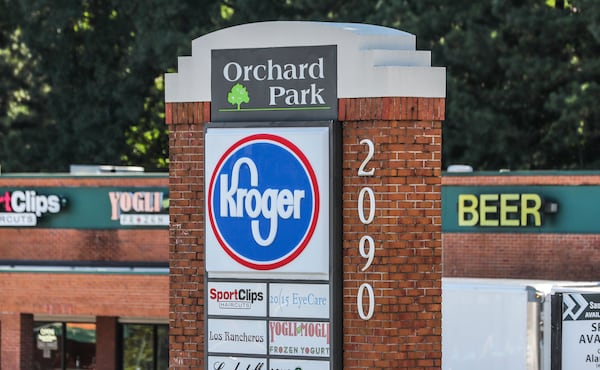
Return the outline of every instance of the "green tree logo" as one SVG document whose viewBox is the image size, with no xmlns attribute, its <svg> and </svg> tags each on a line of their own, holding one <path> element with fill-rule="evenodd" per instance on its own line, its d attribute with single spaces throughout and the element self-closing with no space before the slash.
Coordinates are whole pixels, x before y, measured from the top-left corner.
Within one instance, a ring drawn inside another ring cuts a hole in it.
<svg viewBox="0 0 600 370">
<path fill-rule="evenodd" d="M 240 110 L 240 105 L 243 103 L 249 103 L 250 99 L 246 87 L 239 83 L 235 83 L 228 94 L 227 99 L 229 103 L 233 105 L 237 105 L 237 110 Z"/>
</svg>

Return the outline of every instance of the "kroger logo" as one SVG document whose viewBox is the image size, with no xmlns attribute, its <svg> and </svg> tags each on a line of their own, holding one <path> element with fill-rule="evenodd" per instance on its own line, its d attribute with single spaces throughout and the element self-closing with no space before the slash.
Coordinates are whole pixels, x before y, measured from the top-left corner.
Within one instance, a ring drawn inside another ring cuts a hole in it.
<svg viewBox="0 0 600 370">
<path fill-rule="evenodd" d="M 208 213 L 210 225 L 219 243 L 226 253 L 242 265 L 258 270 L 270 270 L 286 265 L 297 257 L 304 249 L 312 236 L 317 222 L 319 207 L 319 191 L 314 172 L 306 157 L 293 143 L 279 136 L 268 134 L 255 134 L 242 139 L 231 146 L 218 161 L 211 178 L 208 191 Z"/>
</svg>

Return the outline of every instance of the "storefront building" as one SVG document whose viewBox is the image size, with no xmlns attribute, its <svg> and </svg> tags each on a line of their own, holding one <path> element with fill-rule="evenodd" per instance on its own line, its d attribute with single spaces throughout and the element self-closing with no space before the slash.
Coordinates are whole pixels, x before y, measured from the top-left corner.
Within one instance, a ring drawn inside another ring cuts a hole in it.
<svg viewBox="0 0 600 370">
<path fill-rule="evenodd" d="M 597 267 L 600 261 L 600 172 L 546 171 L 522 172 L 505 172 L 446 173 L 442 180 L 443 276 L 448 277 L 461 277 L 596 281 L 600 279 Z"/>
<path fill-rule="evenodd" d="M 168 342 L 169 320 L 169 201 L 167 174 L 126 174 L 58 175 L 0 175 L 0 355 L 0 369 L 166 369 L 169 365 Z M 443 277 L 458 277 L 598 281 L 597 266 L 600 262 L 600 207 L 596 204 L 600 198 L 600 172 L 558 172 L 507 172 L 443 173 L 442 182 Z M 171 261 L 171 269 L 178 269 L 183 261 Z"/>
<path fill-rule="evenodd" d="M 168 180 L 167 174 L 106 174 L 80 175 L 0 175 L 0 309 L 0 369 L 167 369 L 168 363 Z"/>
</svg>

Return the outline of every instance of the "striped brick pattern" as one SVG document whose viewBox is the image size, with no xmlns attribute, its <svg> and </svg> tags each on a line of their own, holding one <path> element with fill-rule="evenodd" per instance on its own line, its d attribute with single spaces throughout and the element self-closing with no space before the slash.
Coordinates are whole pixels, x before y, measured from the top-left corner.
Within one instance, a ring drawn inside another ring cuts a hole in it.
<svg viewBox="0 0 600 370">
<path fill-rule="evenodd" d="M 374 99 L 340 99 L 340 114 L 343 118 L 343 136 L 344 218 L 343 222 L 344 284 L 344 369 L 386 368 L 403 369 L 441 369 L 441 194 L 441 120 L 443 116 L 443 99 L 408 98 L 390 98 Z M 373 223 L 364 226 L 358 217 L 358 194 L 363 187 L 369 187 L 374 191 L 376 212 Z M 367 282 L 373 287 L 375 295 L 375 312 L 371 320 L 365 321 L 358 316 L 357 298 L 359 286 Z M 369 235 L 375 240 L 376 248 L 374 262 L 365 272 L 360 271 L 366 261 L 359 253 L 359 240 L 364 235 Z M 367 154 L 366 147 L 359 142 L 363 139 L 371 139 L 375 146 L 375 154 L 367 168 L 375 168 L 374 176 L 357 176 L 358 168 Z"/>
<path fill-rule="evenodd" d="M 444 117 L 444 99 L 430 98 L 360 98 L 339 100 L 339 119 L 343 129 L 343 261 L 344 369 L 386 368 L 403 369 L 441 369 L 441 277 L 442 273 L 441 212 L 441 122 Z M 210 120 L 210 103 L 166 103 L 166 122 L 170 130 L 170 199 L 171 225 L 169 238 L 170 276 L 170 369 L 204 368 L 204 300 L 204 250 L 203 125 Z M 375 218 L 371 224 L 363 225 L 358 216 L 357 196 L 364 186 L 372 187 L 375 195 Z M 371 320 L 363 320 L 358 316 L 357 293 L 362 283 L 371 284 L 375 294 L 375 311 Z M 375 259 L 366 271 L 360 271 L 366 260 L 359 253 L 358 244 L 362 235 L 370 235 L 376 242 Z M 373 176 L 358 176 L 357 171 L 366 154 L 362 139 L 371 139 L 375 145 L 375 155 L 367 164 L 376 170 Z"/>
<path fill-rule="evenodd" d="M 170 225 L 169 244 L 170 278 L 169 316 L 170 330 L 170 369 L 203 369 L 204 331 L 204 193 L 203 125 L 209 120 L 210 110 L 210 103 L 166 103 L 166 121 L 170 130 Z"/>
</svg>

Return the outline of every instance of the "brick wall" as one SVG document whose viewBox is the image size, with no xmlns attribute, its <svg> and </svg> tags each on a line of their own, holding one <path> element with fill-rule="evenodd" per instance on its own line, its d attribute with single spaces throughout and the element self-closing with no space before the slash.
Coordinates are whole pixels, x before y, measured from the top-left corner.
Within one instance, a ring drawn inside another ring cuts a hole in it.
<svg viewBox="0 0 600 370">
<path fill-rule="evenodd" d="M 599 276 L 597 267 L 600 263 L 600 235 L 594 234 L 508 233 L 447 233 L 443 233 L 443 264 L 445 277 L 470 277 L 557 280 L 597 281 Z M 471 175 L 465 176 L 453 175 L 443 176 L 443 186 L 517 186 L 556 185 L 573 186 L 600 185 L 600 174 L 571 174 L 564 172 L 559 174 L 534 174 L 518 175 L 510 173 L 494 175 Z"/>
<path fill-rule="evenodd" d="M 169 126 L 170 134 L 169 144 L 170 162 L 170 229 L 169 240 L 170 286 L 169 303 L 170 307 L 169 324 L 170 369 L 203 368 L 204 328 L 204 196 L 203 124 L 209 120 L 210 105 L 206 103 L 180 103 L 178 104 L 166 104 L 166 122 Z"/>
<path fill-rule="evenodd" d="M 361 99 L 340 99 L 339 104 L 339 119 L 343 127 L 343 270 L 344 282 L 343 321 L 344 368 L 441 369 L 441 179 L 441 124 L 444 114 L 444 99 L 416 98 L 365 98 Z M 209 119 L 210 103 L 166 103 L 166 121 L 170 130 L 170 170 L 171 224 L 169 240 L 170 272 L 170 365 L 172 369 L 202 368 L 204 343 L 203 320 L 204 303 L 203 156 L 203 126 Z M 371 187 L 375 193 L 376 213 L 372 224 L 363 225 L 358 217 L 357 196 L 363 186 Z M 375 310 L 371 320 L 363 320 L 359 317 L 356 297 L 361 283 L 369 283 L 374 288 Z M 360 271 L 366 260 L 358 252 L 359 239 L 366 234 L 372 236 L 376 242 L 375 259 L 366 272 Z M 375 146 L 375 154 L 368 164 L 376 169 L 373 176 L 358 176 L 357 171 L 367 152 L 360 139 L 371 139 Z"/>
<path fill-rule="evenodd" d="M 168 232 L 164 230 L 140 230 L 88 230 L 66 229 L 45 229 L 7 228 L 2 230 L 2 238 L 0 238 L 0 255 L 3 260 L 67 261 L 99 261 L 122 262 L 132 261 L 155 262 L 166 262 L 168 258 L 168 249 L 164 246 L 168 245 Z"/>
<path fill-rule="evenodd" d="M 168 278 L 164 275 L 128 275 L 114 274 L 32 273 L 19 272 L 0 274 L 0 290 L 2 297 L 0 312 L 17 312 L 52 315 L 85 315 L 133 317 L 145 317 L 166 318 L 168 314 Z"/>
<path fill-rule="evenodd" d="M 96 318 L 96 370 L 112 370 L 118 368 L 116 361 L 119 357 L 117 353 L 118 348 L 117 341 L 114 339 L 118 337 L 118 322 L 117 317 L 111 317 L 101 316 Z"/>
<path fill-rule="evenodd" d="M 564 234 L 522 234 L 509 233 L 505 234 L 483 233 L 444 233 L 443 237 L 444 249 L 444 277 L 468 277 L 558 280 L 597 281 L 600 276 L 598 273 L 600 241 L 600 235 Z"/>
<path fill-rule="evenodd" d="M 424 369 L 441 368 L 441 197 L 440 193 L 441 157 L 441 121 L 443 117 L 443 99 L 386 98 L 382 99 L 355 99 L 341 100 L 340 109 L 343 122 L 344 232 L 344 369 L 384 368 L 405 369 Z M 367 186 L 373 189 L 376 201 L 376 214 L 372 223 L 364 226 L 358 217 L 357 198 L 360 189 Z M 375 311 L 371 320 L 365 321 L 358 316 L 356 301 L 359 286 L 363 283 L 371 283 L 375 294 Z M 360 271 L 365 262 L 358 249 L 359 240 L 364 235 L 370 235 L 376 242 L 375 262 L 364 272 Z M 366 155 L 365 147 L 358 142 L 363 139 L 371 139 L 375 146 L 375 155 L 369 163 L 375 171 L 373 176 L 357 176 L 358 167 Z"/>
<path fill-rule="evenodd" d="M 33 314 L 20 314 L 19 318 L 20 324 L 20 369 L 33 369 L 33 359 L 34 343 L 32 339 L 34 325 L 33 324 Z"/>
<path fill-rule="evenodd" d="M 0 273 L 0 290 L 2 297 L 0 304 L 0 324 L 2 328 L 0 369 L 15 369 L 32 370 L 33 349 L 33 315 L 37 314 L 68 318 L 75 316 L 99 316 L 155 318 L 168 318 L 168 279 L 166 275 L 72 274 L 19 272 L 19 273 Z M 114 359 L 107 356 L 116 354 L 115 350 L 110 351 L 109 346 L 116 346 L 115 337 L 107 337 L 111 332 L 107 332 L 104 327 L 107 321 L 99 318 L 97 327 L 100 331 L 98 341 L 98 369 L 114 369 Z M 111 334 L 116 334 L 116 323 Z"/>
<path fill-rule="evenodd" d="M 0 323 L 2 327 L 2 347 L 0 361 L 0 369 L 13 369 L 17 370 L 22 369 L 32 369 L 32 362 L 33 340 L 30 344 L 27 340 L 32 338 L 33 322 L 33 316 L 29 314 L 21 314 L 17 313 L 0 311 Z"/>
</svg>

